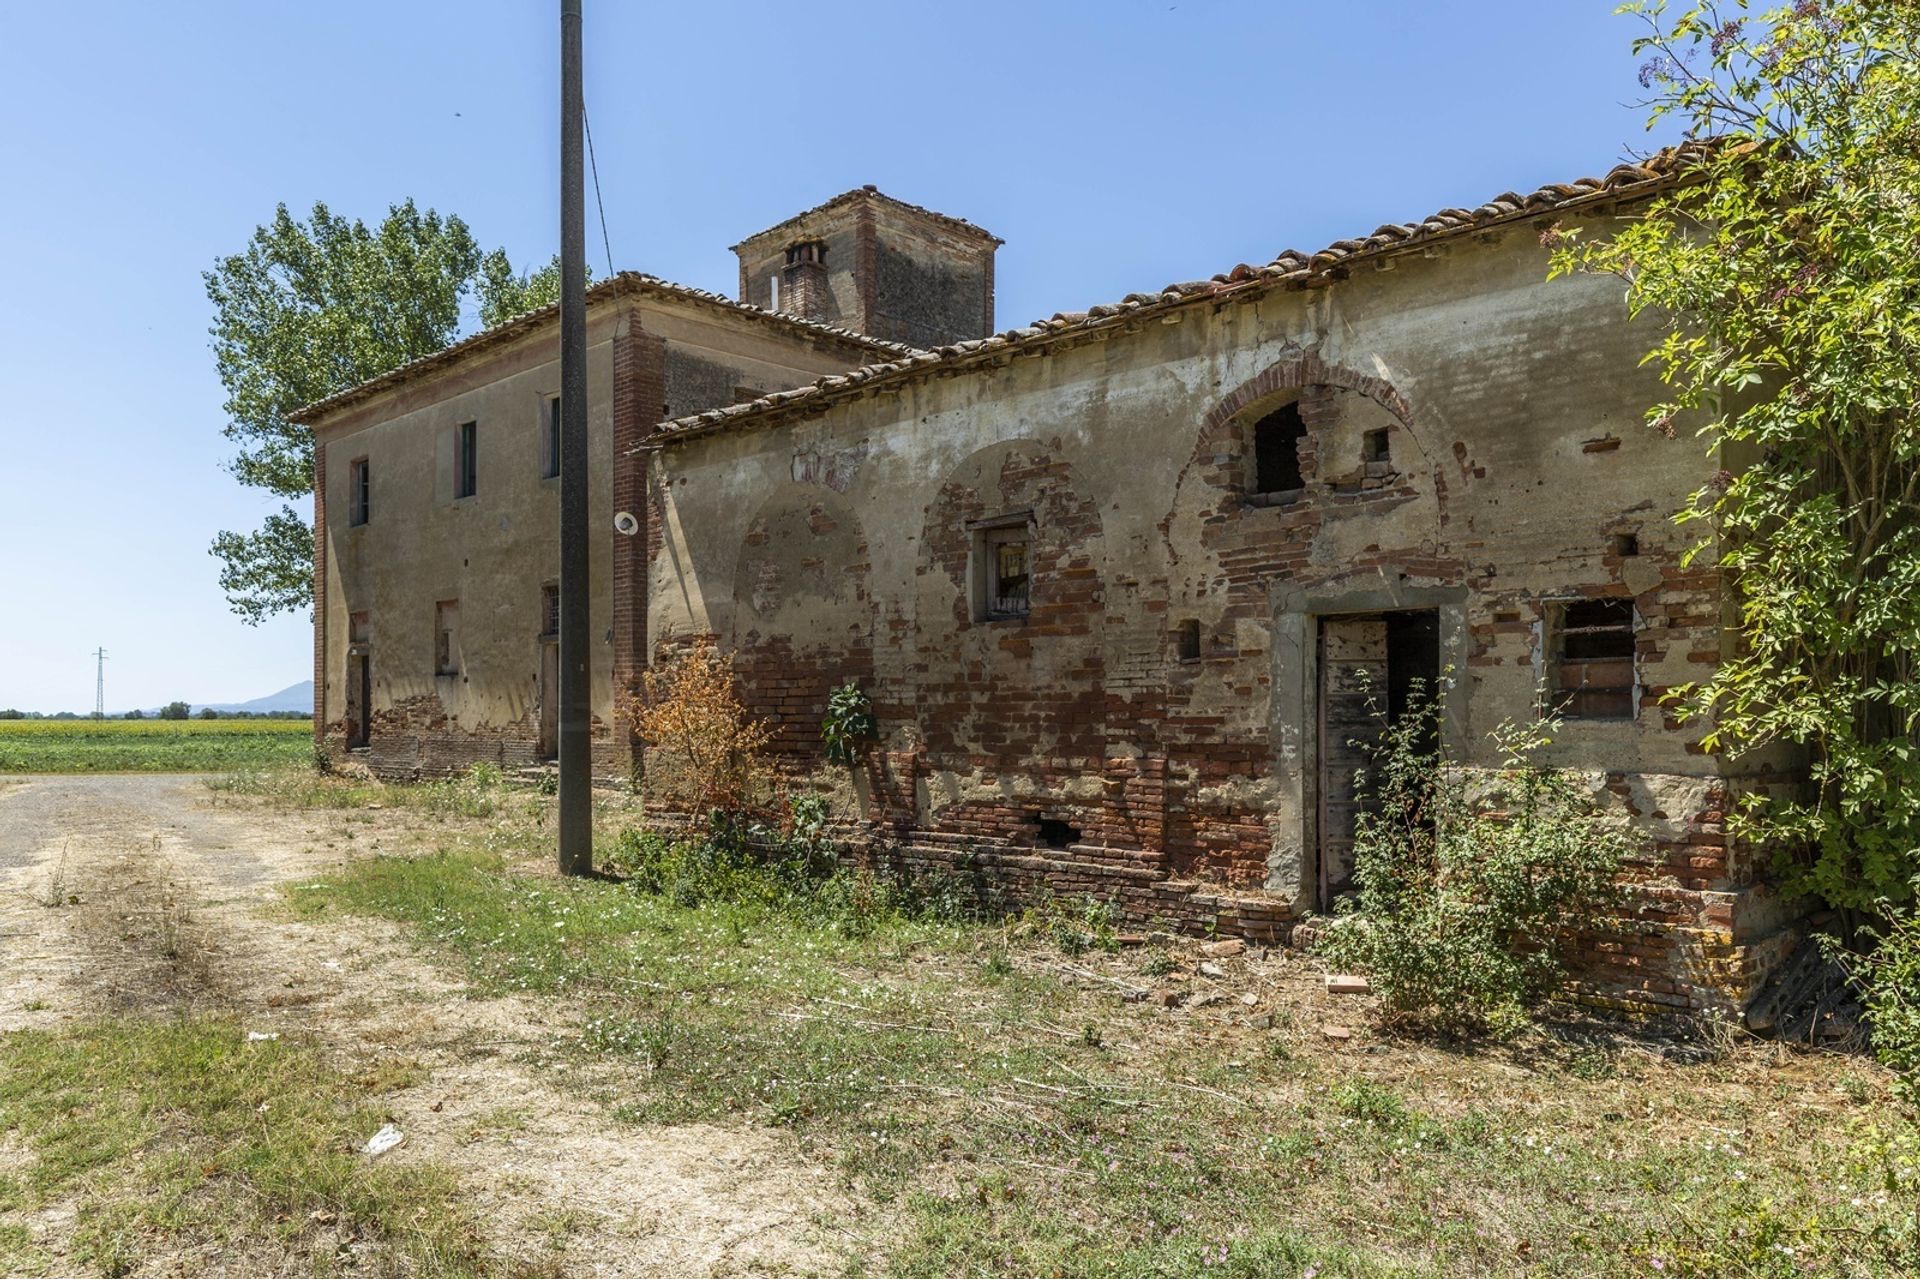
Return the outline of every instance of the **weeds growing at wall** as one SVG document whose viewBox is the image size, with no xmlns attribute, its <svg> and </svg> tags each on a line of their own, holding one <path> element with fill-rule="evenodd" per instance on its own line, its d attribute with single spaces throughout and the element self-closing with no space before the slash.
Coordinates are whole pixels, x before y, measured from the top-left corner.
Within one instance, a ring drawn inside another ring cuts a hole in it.
<svg viewBox="0 0 1920 1279">
<path fill-rule="evenodd" d="M 763 753 L 772 735 L 771 726 L 754 718 L 738 698 L 732 655 L 719 652 L 710 641 L 703 640 L 643 674 L 640 691 L 621 695 L 621 716 L 648 747 L 649 791 L 696 814 L 721 813 L 743 814 L 767 804 L 773 776 Z"/>
<path fill-rule="evenodd" d="M 861 749 L 876 737 L 877 727 L 870 699 L 855 683 L 849 682 L 834 689 L 830 695 L 820 729 L 828 762 L 850 767 L 857 762 Z"/>
<path fill-rule="evenodd" d="M 1384 727 L 1361 785 L 1364 805 L 1355 823 L 1354 876 L 1357 890 L 1317 946 L 1335 966 L 1367 973 L 1390 1018 L 1440 1030 L 1511 1029 L 1524 1022 L 1527 1009 L 1559 986 L 1566 976 L 1566 953 L 1574 935 L 1615 897 L 1620 869 L 1632 845 L 1626 833 L 1602 819 L 1589 790 L 1573 775 L 1534 762 L 1554 726 L 1504 726 L 1492 735 L 1503 759 L 1497 771 L 1458 768 L 1439 745 L 1442 698 L 1420 691 L 1400 719 Z"/>
<path fill-rule="evenodd" d="M 952 922 L 979 917 L 986 908 L 970 882 L 956 876 L 883 873 L 846 862 L 826 832 L 827 804 L 819 795 L 791 797 L 779 823 L 743 819 L 737 814 L 714 811 L 705 830 L 675 837 L 645 828 L 622 831 L 605 858 L 607 866 L 637 892 L 661 896 L 682 907 L 722 904 L 771 910 L 854 937 L 870 936 L 883 922 L 909 920 Z"/>
</svg>

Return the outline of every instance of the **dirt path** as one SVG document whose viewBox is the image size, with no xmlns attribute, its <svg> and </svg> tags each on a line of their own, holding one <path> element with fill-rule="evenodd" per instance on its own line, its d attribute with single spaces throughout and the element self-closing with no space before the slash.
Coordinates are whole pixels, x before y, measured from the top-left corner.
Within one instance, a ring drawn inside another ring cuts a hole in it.
<svg viewBox="0 0 1920 1279">
<path fill-rule="evenodd" d="M 800 1162 L 773 1137 L 753 1130 L 705 1126 L 617 1129 L 596 1105 L 556 1092 L 536 1070 L 515 1060 L 551 1041 L 553 1008 L 506 999 L 468 999 L 446 975 L 421 961 L 392 930 L 367 920 L 304 924 L 275 909 L 280 884 L 323 877 L 350 856 L 408 846 L 414 837 L 402 814 L 290 814 L 218 805 L 201 777 L 119 775 L 34 778 L 0 787 L 0 1034 L 24 1027 L 48 1027 L 110 1011 L 232 1012 L 251 1030 L 308 1032 L 356 1066 L 396 1057 L 415 1064 L 419 1081 L 387 1102 L 407 1141 L 388 1158 L 430 1159 L 456 1170 L 503 1250 L 532 1259 L 557 1256 L 561 1274 L 589 1276 L 831 1274 L 845 1259 L 819 1218 L 843 1207 L 827 1170 Z M 184 1258 L 158 1259 L 142 1274 L 172 1274 Z M 217 1261 L 194 1259 L 193 1274 L 226 1274 Z"/>
</svg>

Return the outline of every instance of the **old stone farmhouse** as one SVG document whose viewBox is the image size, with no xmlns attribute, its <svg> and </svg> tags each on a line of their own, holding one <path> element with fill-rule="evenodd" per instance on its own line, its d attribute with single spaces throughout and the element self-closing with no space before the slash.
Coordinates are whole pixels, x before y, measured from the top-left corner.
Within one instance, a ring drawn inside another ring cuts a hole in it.
<svg viewBox="0 0 1920 1279">
<path fill-rule="evenodd" d="M 1719 660 L 1722 597 L 1711 566 L 1684 567 L 1669 514 L 1721 465 L 1692 439 L 1667 440 L 1641 423 L 1658 387 L 1639 359 L 1654 337 L 1626 322 L 1617 281 L 1548 278 L 1543 232 L 1557 224 L 1599 234 L 1684 174 L 1684 154 L 1518 195 L 992 335 L 994 236 L 863 188 L 741 242 L 739 301 L 629 274 L 590 290 L 596 764 L 610 776 L 645 771 L 613 701 L 659 653 L 709 635 L 736 653 L 748 701 L 779 725 L 778 750 L 795 775 L 822 769 L 818 727 L 829 689 L 851 679 L 871 694 L 882 736 L 853 781 L 873 846 L 914 864 L 959 866 L 1003 884 L 1109 895 L 1132 916 L 1280 939 L 1348 883 L 1357 751 L 1370 686 L 1398 705 L 1413 682 L 1452 672 L 1446 732 L 1463 759 L 1489 760 L 1488 730 L 1554 705 L 1565 718 L 1552 758 L 1587 772 L 1647 837 L 1627 917 L 1597 927 L 1583 981 L 1592 997 L 1651 1009 L 1739 1005 L 1776 959 L 1788 932 L 1722 817 L 1743 778 L 1660 705 L 1660 694 Z M 394 775 L 536 761 L 553 749 L 556 314 L 552 309 L 522 317 L 303 411 L 316 436 L 316 731 L 322 744 Z"/>
</svg>

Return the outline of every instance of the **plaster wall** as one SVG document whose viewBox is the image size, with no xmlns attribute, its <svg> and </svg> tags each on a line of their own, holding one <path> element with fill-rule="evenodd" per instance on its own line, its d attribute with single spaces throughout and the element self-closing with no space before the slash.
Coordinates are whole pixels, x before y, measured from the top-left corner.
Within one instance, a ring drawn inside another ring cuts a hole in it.
<svg viewBox="0 0 1920 1279">
<path fill-rule="evenodd" d="M 543 585 L 558 578 L 559 479 L 541 476 L 543 410 L 560 385 L 556 332 L 549 326 L 481 359 L 376 398 L 317 427 L 324 497 L 319 737 L 331 750 L 347 750 L 347 666 L 351 616 L 367 613 L 372 677 L 372 740 L 359 756 L 381 772 L 433 776 L 484 761 L 513 767 L 538 758 Z M 588 357 L 589 514 L 593 710 L 595 771 L 610 777 L 625 773 L 627 744 L 613 714 L 615 681 L 631 677 L 621 646 L 644 655 L 645 635 L 625 635 L 616 581 L 622 556 L 644 559 L 648 529 L 629 540 L 613 527 L 616 486 L 633 490 L 623 503 L 644 520 L 645 460 L 630 449 L 663 415 L 731 403 L 736 388 L 783 389 L 856 364 L 861 353 L 841 340 L 776 331 L 747 317 L 650 301 L 615 301 L 590 311 Z M 435 604 L 458 600 L 458 670 L 440 675 L 435 668 Z M 477 492 L 455 498 L 455 436 L 461 422 L 477 424 Z M 350 467 L 360 457 L 370 464 L 370 520 L 350 525 Z"/>
<path fill-rule="evenodd" d="M 805 416 L 765 414 L 723 431 L 668 441 L 653 477 L 663 534 L 651 571 L 649 629 L 657 645 L 711 633 L 737 646 L 745 672 L 776 664 L 784 683 L 761 707 L 780 722 L 795 771 L 814 767 L 824 691 L 844 676 L 868 686 L 882 725 L 862 814 L 915 846 L 997 848 L 1008 873 L 1125 889 L 1144 907 L 1178 912 L 1169 884 L 1236 917 L 1294 921 L 1313 906 L 1316 618 L 1407 607 L 1438 609 L 1443 659 L 1454 668 L 1447 729 L 1458 758 L 1496 764 L 1486 735 L 1503 720 L 1538 716 L 1547 627 L 1558 602 L 1601 595 L 1635 603 L 1640 694 L 1632 720 L 1566 722 L 1550 760 L 1589 773 L 1597 794 L 1646 835 L 1641 914 L 1670 931 L 1658 940 L 1596 941 L 1612 989 L 1627 983 L 1643 1003 L 1688 1006 L 1754 977 L 1735 915 L 1750 896 L 1751 869 L 1725 841 L 1726 769 L 1659 706 L 1660 693 L 1718 661 L 1720 594 L 1712 572 L 1679 565 L 1686 538 L 1667 518 L 1717 465 L 1686 433 L 1671 441 L 1641 424 L 1660 387 L 1639 361 L 1656 333 L 1626 321 L 1617 282 L 1586 277 L 1546 282 L 1546 255 L 1533 231 L 1516 227 L 1361 266 L 1340 282 L 1142 318 L 1129 330 L 955 374 L 923 376 Z M 969 601 L 974 522 L 1031 511 L 1034 605 L 1025 620 L 976 621 Z M 1252 495 L 1251 422 L 1291 399 L 1308 423 L 1304 493 L 1289 503 Z M 1362 439 L 1386 430 L 1391 466 L 1366 466 Z M 1199 660 L 1177 658 L 1176 627 L 1198 622 Z M 1070 845 L 1047 848 L 1043 822 L 1073 831 Z"/>
</svg>

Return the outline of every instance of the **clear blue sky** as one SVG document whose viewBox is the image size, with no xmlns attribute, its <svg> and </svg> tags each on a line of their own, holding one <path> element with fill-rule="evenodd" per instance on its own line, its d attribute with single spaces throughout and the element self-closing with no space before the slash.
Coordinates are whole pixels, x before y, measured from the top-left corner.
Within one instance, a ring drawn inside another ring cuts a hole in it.
<svg viewBox="0 0 1920 1279">
<path fill-rule="evenodd" d="M 587 92 L 615 264 L 731 294 L 737 279 L 727 244 L 859 183 L 977 222 L 1000 235 L 998 327 L 1321 244 L 1445 207 L 1601 171 L 1648 140 L 1638 108 L 1632 20 L 1610 16 L 1614 0 L 1487 0 L 1461 7 L 1420 0 L 1072 0 L 968 3 L 585 0 Z M 123 2 L 10 7 L 0 48 L 0 235 L 8 281 L 0 314 L 0 426 L 6 448 L 0 519 L 0 707 L 90 710 L 95 646 L 108 648 L 108 707 L 250 699 L 310 675 L 312 645 L 304 614 L 249 628 L 226 608 L 206 548 L 217 528 L 252 526 L 272 503 L 230 479 L 200 272 L 239 247 L 280 201 L 374 219 L 404 196 L 464 218 L 484 246 L 504 245 L 516 262 L 545 260 L 557 247 L 557 4 L 549 0 L 334 0 L 322 5 Z M 592 260 L 605 270 L 590 204 Z"/>
</svg>

